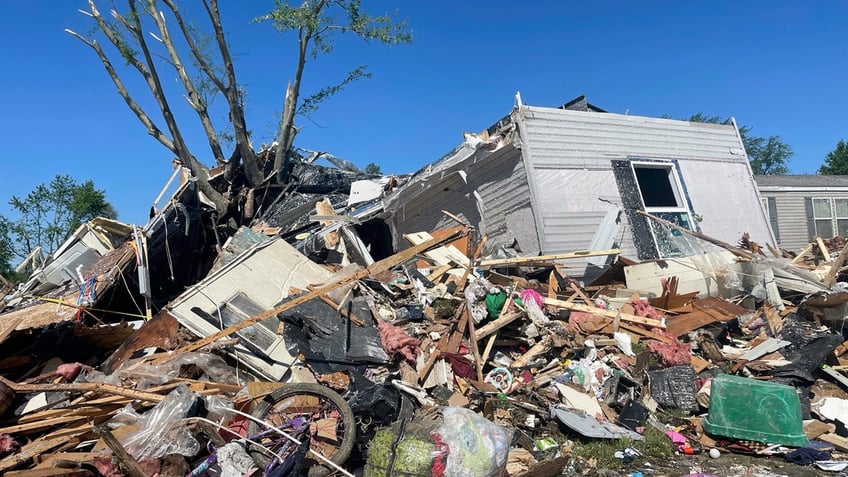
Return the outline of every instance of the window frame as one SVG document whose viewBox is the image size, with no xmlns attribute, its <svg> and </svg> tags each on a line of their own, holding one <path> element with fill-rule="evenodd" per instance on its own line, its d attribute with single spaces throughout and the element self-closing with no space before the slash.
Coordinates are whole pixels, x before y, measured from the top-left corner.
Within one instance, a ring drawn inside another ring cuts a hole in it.
<svg viewBox="0 0 848 477">
<path fill-rule="evenodd" d="M 848 221 L 848 215 L 843 216 L 839 216 L 836 205 L 836 201 L 848 201 L 848 195 L 841 197 L 811 197 L 812 215 L 812 219 L 815 236 L 828 239 L 838 235 L 844 236 L 848 236 L 848 227 L 846 227 L 845 233 L 841 233 L 839 226 L 839 220 Z M 821 216 L 817 216 L 816 201 L 827 202 L 830 213 L 830 217 Z M 825 220 L 830 220 L 831 233 L 831 237 L 825 237 L 821 235 L 818 222 Z"/>
<path fill-rule="evenodd" d="M 678 224 L 690 230 L 696 231 L 696 225 L 679 169 L 674 161 L 630 160 L 630 166 L 642 208 L 646 212 L 656 216 L 664 214 L 683 214 L 689 227 Z M 673 207 L 665 206 L 647 206 L 636 169 L 649 169 L 663 169 L 667 171 L 666 175 L 677 206 Z M 657 223 L 649 219 L 649 227 L 659 258 L 668 258 L 679 257 L 684 254 L 679 250 L 675 251 L 664 250 L 662 244 L 667 243 L 666 239 L 661 241 L 657 234 Z"/>
</svg>

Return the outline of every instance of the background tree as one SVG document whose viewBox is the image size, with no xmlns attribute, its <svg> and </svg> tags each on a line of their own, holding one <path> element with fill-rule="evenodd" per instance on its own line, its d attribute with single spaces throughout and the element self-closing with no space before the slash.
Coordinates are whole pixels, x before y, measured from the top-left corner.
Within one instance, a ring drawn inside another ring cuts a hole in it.
<svg viewBox="0 0 848 477">
<path fill-rule="evenodd" d="M 96 188 L 91 180 L 79 183 L 67 175 L 57 175 L 50 183 L 38 185 L 24 197 L 13 196 L 8 203 L 16 214 L 15 218 L 0 217 L 0 266 L 10 267 L 10 261 L 23 259 L 40 246 L 45 256 L 53 251 L 67 239 L 81 224 L 98 216 L 117 218 L 115 210 L 106 200 L 105 191 Z M 3 253 L 7 254 L 3 263 Z"/>
<path fill-rule="evenodd" d="M 9 233 L 8 220 L 4 217 L 0 216 L 0 275 L 12 281 L 13 269 L 11 264 L 14 257 L 11 239 Z M 2 289 L 2 284 L 0 284 L 0 289 Z"/>
<path fill-rule="evenodd" d="M 738 130 L 750 162 L 753 173 L 757 175 L 773 175 L 789 173 L 788 161 L 792 157 L 793 153 L 791 146 L 783 142 L 779 136 L 761 137 L 750 135 L 751 127 L 742 125 Z M 700 112 L 688 118 L 688 121 L 730 125 L 733 121 L 729 118 L 723 119 L 718 116 L 708 116 Z"/>
<path fill-rule="evenodd" d="M 848 142 L 840 140 L 833 151 L 829 152 L 826 156 L 824 164 L 819 169 L 818 173 L 824 175 L 848 175 Z"/>
<path fill-rule="evenodd" d="M 338 84 L 324 88 L 300 101 L 300 93 L 305 66 L 308 60 L 317 59 L 320 55 L 332 52 L 336 35 L 343 34 L 352 34 L 367 42 L 376 41 L 385 45 L 392 45 L 412 42 L 412 37 L 406 21 L 398 21 L 394 15 L 371 16 L 362 9 L 360 0 L 304 0 L 296 5 L 277 0 L 275 9 L 256 20 L 271 21 L 275 28 L 283 34 L 291 32 L 297 36 L 297 60 L 293 78 L 287 85 L 282 117 L 278 133 L 278 145 L 273 167 L 279 181 L 287 180 L 288 162 L 296 132 L 294 122 L 296 114 L 307 114 L 315 110 L 322 101 L 338 92 L 351 82 L 370 76 L 365 66 L 356 67 Z"/>
<path fill-rule="evenodd" d="M 371 163 L 367 164 L 363 172 L 366 174 L 371 175 L 381 175 L 382 173 L 381 167 L 375 163 L 371 162 Z"/>
</svg>

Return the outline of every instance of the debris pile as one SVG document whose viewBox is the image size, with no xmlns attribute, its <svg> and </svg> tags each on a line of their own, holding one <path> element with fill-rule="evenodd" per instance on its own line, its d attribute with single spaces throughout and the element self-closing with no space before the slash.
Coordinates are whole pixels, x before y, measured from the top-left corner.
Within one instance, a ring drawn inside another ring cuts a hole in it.
<svg viewBox="0 0 848 477">
<path fill-rule="evenodd" d="M 57 254 L 27 283 L 8 293 L 0 320 L 0 471 L 9 476 L 110 475 L 324 475 L 407 476 L 411 475 L 530 476 L 591 474 L 611 465 L 617 473 L 665 464 L 641 447 L 643 441 L 661 442 L 667 457 L 744 452 L 837 471 L 848 466 L 848 345 L 845 329 L 848 284 L 839 282 L 848 250 L 844 239 L 818 240 L 799 254 L 763 249 L 746 236 L 735 247 L 686 230 L 674 236 L 713 248 L 700 254 L 639 263 L 621 256 L 617 248 L 532 257 L 488 244 L 463 218 L 444 212 L 453 226 L 401 235 L 402 244 L 386 239 L 382 198 L 403 185 L 404 178 L 365 179 L 354 187 L 349 174 L 304 164 L 296 168 L 303 182 L 223 241 L 199 242 L 206 235 L 203 198 L 188 181 L 144 229 L 103 221 L 86 224 L 67 244 L 86 253 Z M 568 260 L 592 257 L 606 261 L 605 272 L 590 283 L 568 273 Z M 596 440 L 615 445 L 613 465 L 585 451 Z M 87 234 L 98 237 L 97 248 L 84 238 Z M 674 226 L 651 216 L 662 227 Z"/>
</svg>

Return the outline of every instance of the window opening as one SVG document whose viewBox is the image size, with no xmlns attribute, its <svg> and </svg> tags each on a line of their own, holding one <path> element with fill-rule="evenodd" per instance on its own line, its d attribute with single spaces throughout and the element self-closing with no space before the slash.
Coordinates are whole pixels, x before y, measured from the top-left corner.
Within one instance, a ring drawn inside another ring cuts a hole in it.
<svg viewBox="0 0 848 477">
<path fill-rule="evenodd" d="M 647 163 L 631 162 L 643 205 L 645 211 L 653 215 L 689 230 L 695 230 L 691 214 L 687 206 L 677 172 L 670 163 Z M 664 258 L 684 256 L 683 248 L 680 243 L 682 232 L 662 225 L 653 220 L 649 220 L 652 234 L 660 256 Z"/>
</svg>

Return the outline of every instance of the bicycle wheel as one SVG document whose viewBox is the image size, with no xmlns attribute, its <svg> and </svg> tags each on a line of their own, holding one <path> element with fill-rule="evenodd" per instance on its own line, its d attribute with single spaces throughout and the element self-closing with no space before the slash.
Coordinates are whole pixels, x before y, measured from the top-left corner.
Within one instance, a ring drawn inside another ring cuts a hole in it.
<svg viewBox="0 0 848 477">
<path fill-rule="evenodd" d="M 333 390 L 319 384 L 303 383 L 284 385 L 265 397 L 255 408 L 251 415 L 281 429 L 294 422 L 306 424 L 305 432 L 310 436 L 310 448 L 338 464 L 342 464 L 349 456 L 354 444 L 356 434 L 353 412 L 345 400 Z M 333 470 L 310 453 L 307 457 L 308 473 L 309 477 L 324 477 Z M 258 440 L 273 452 L 277 452 L 286 442 L 277 434 L 268 434 Z M 255 450 L 251 454 L 258 465 L 266 468 L 272 458 L 267 453 Z M 252 436 L 259 435 L 268 429 L 252 421 L 248 428 L 248 434 Z"/>
</svg>

